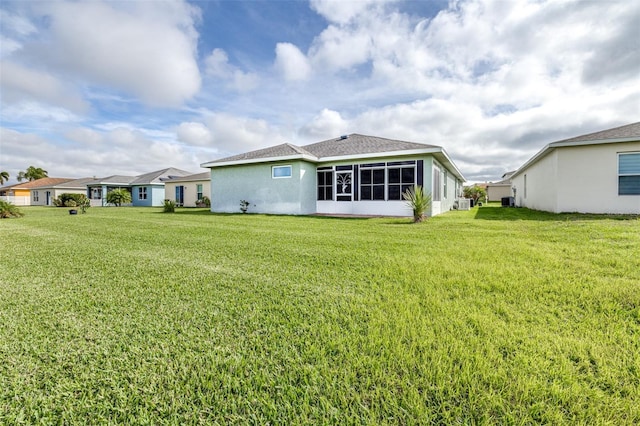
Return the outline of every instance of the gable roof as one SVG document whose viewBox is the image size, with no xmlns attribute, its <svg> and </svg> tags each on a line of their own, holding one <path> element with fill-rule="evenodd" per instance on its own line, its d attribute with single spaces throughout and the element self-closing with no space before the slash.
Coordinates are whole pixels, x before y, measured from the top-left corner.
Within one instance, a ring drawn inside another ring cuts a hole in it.
<svg viewBox="0 0 640 426">
<path fill-rule="evenodd" d="M 94 178 L 86 178 L 72 179 L 66 180 L 62 182 L 58 183 L 45 183 L 33 188 L 48 188 L 71 189 L 86 189 L 87 183 L 93 181 Z"/>
<path fill-rule="evenodd" d="M 314 143 L 300 147 L 289 143 L 282 144 L 229 157 L 224 158 L 201 164 L 201 167 L 210 168 L 246 164 L 292 160 L 303 160 L 315 163 L 342 160 L 382 157 L 397 155 L 423 154 L 428 153 L 432 154 L 458 177 L 464 181 L 465 179 L 442 147 L 438 146 L 358 134 L 351 134 Z"/>
<path fill-rule="evenodd" d="M 171 176 L 167 178 L 162 178 L 160 179 L 166 183 L 179 182 L 207 181 L 211 180 L 210 179 L 210 172 L 202 172 L 204 173 L 193 174 L 179 177 L 177 176 Z"/>
<path fill-rule="evenodd" d="M 113 175 L 107 177 L 101 178 L 97 178 L 87 182 L 87 186 L 115 185 L 129 185 L 137 177 L 133 176 Z"/>
<path fill-rule="evenodd" d="M 12 185 L 2 188 L 3 190 L 12 189 L 29 189 L 43 187 L 49 187 L 74 180 L 73 178 L 56 178 L 46 177 L 40 179 Z"/>
<path fill-rule="evenodd" d="M 187 176 L 193 173 L 182 170 L 174 168 L 167 168 L 165 169 L 159 170 L 141 175 L 137 176 L 134 180 L 131 181 L 130 185 L 135 186 L 140 185 L 159 184 L 163 184 L 162 178 L 163 180 L 172 176 Z"/>
<path fill-rule="evenodd" d="M 587 134 L 550 143 L 532 157 L 513 173 L 509 178 L 513 178 L 521 173 L 529 167 L 550 153 L 557 148 L 566 147 L 619 143 L 640 141 L 640 122 L 636 122 L 630 124 L 600 131 Z"/>
</svg>

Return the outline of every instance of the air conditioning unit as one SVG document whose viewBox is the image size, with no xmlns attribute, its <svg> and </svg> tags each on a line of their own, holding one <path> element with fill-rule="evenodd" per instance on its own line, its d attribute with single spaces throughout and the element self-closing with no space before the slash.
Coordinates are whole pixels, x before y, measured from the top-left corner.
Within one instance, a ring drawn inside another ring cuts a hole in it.
<svg viewBox="0 0 640 426">
<path fill-rule="evenodd" d="M 470 210 L 470 199 L 466 199 L 463 198 L 459 199 L 458 200 L 458 210 Z"/>
</svg>

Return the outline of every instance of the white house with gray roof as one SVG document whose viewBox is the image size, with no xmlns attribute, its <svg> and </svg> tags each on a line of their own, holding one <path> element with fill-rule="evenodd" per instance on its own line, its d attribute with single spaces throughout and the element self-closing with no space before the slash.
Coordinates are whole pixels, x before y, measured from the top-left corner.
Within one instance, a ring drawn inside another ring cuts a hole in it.
<svg viewBox="0 0 640 426">
<path fill-rule="evenodd" d="M 241 199 L 249 202 L 248 211 L 258 213 L 303 215 L 308 214 L 328 214 L 399 216 L 411 216 L 412 212 L 401 196 L 410 186 L 419 185 L 432 195 L 431 216 L 450 210 L 457 199 L 465 179 L 443 148 L 439 146 L 354 134 L 299 147 L 288 143 L 204 163 L 200 167 L 211 168 L 211 212 L 239 212 Z"/>
<path fill-rule="evenodd" d="M 564 212 L 628 214 L 640 214 L 640 122 L 554 142 L 547 145 L 512 174 L 511 180 L 517 206 L 559 213 Z"/>
</svg>

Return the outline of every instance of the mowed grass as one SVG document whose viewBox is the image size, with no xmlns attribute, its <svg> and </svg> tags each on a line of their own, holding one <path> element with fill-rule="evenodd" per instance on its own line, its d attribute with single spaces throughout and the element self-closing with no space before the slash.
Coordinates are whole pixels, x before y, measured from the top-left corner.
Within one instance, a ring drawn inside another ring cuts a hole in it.
<svg viewBox="0 0 640 426">
<path fill-rule="evenodd" d="M 450 212 L 414 226 L 408 219 L 350 219 L 248 215 L 215 215 L 196 209 L 167 214 L 153 208 L 93 208 L 85 215 L 70 216 L 65 208 L 25 208 L 25 218 L 0 221 L 0 424 L 556 424 L 640 424 L 640 218 L 562 215 L 486 206 L 466 212 Z"/>
</svg>

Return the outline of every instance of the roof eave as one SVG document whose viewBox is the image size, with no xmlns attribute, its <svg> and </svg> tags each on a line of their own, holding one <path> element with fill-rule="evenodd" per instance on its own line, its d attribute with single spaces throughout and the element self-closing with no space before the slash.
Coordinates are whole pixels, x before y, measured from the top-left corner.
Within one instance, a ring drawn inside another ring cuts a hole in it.
<svg viewBox="0 0 640 426">
<path fill-rule="evenodd" d="M 200 164 L 200 167 L 207 168 L 211 168 L 231 166 L 264 163 L 278 162 L 295 160 L 299 160 L 311 162 L 318 162 L 318 158 L 309 155 L 301 154 L 292 155 L 269 157 L 250 159 L 244 159 L 228 161 L 219 161 L 221 162 L 214 161 Z"/>
</svg>

